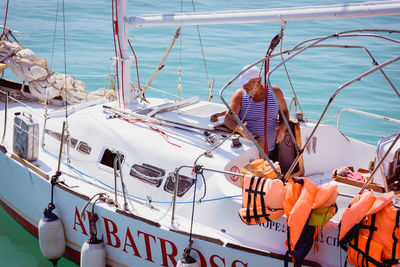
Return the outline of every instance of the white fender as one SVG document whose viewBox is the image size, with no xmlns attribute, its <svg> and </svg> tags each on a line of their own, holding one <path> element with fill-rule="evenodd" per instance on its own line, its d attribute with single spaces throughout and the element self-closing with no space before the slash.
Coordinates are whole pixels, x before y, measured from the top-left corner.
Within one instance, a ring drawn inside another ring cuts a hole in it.
<svg viewBox="0 0 400 267">
<path fill-rule="evenodd" d="M 58 259 L 62 257 L 65 251 L 65 237 L 64 232 L 63 225 L 62 221 L 58 217 L 58 216 L 49 211 L 39 222 L 38 230 L 39 234 L 39 241 L 41 253 L 49 260 L 56 264 Z"/>
<path fill-rule="evenodd" d="M 101 267 L 106 266 L 106 252 L 104 243 L 91 243 L 88 239 L 83 245 L 81 250 L 80 265 L 82 267 L 94 267 L 92 266 Z"/>
<path fill-rule="evenodd" d="M 192 263 L 188 263 L 184 260 L 180 259 L 177 263 L 176 267 L 201 267 L 200 263 L 197 261 L 196 261 Z"/>
</svg>

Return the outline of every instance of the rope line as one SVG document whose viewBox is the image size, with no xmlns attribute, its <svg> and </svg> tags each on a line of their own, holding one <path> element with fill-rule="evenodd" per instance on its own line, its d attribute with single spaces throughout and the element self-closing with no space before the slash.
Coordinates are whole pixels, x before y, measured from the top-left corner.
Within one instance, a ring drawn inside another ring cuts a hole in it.
<svg viewBox="0 0 400 267">
<path fill-rule="evenodd" d="M 182 31 L 181 29 L 181 34 L 179 42 L 179 60 L 178 77 L 178 101 L 182 100 L 181 99 L 182 89 L 182 52 Z M 183 0 L 181 0 L 180 5 L 180 12 L 183 13 Z"/>
<path fill-rule="evenodd" d="M 116 20 L 117 12 L 116 1 L 112 0 L 112 24 L 113 32 L 114 46 L 116 63 L 115 65 L 115 69 L 117 80 L 117 87 L 118 95 L 120 95 L 120 90 L 119 73 L 119 69 L 118 65 L 119 65 L 117 61 L 118 59 L 117 39 L 118 23 L 117 18 Z M 121 109 L 121 99 L 119 96 L 118 99 L 119 106 Z M 115 4 L 115 8 L 114 6 Z"/>
<path fill-rule="evenodd" d="M 52 68 L 54 53 L 55 49 L 55 45 L 56 35 L 58 19 L 59 7 L 59 0 L 57 2 L 56 14 L 54 30 L 53 37 L 52 50 L 50 67 Z"/>
<path fill-rule="evenodd" d="M 282 50 L 283 46 L 283 42 L 284 30 L 286 26 L 286 21 L 283 21 L 282 25 L 281 26 L 281 35 L 280 50 L 280 54 L 283 64 L 285 71 L 287 77 L 293 93 L 294 95 L 295 107 L 298 106 L 300 111 L 301 112 L 303 113 L 301 106 L 299 102 L 291 80 L 285 63 Z"/>
<path fill-rule="evenodd" d="M 205 67 L 206 77 L 208 83 L 209 91 L 210 89 L 209 96 L 209 102 L 212 98 L 212 94 L 213 96 L 212 90 L 212 86 L 210 82 L 208 70 L 205 55 L 202 40 L 201 36 L 200 31 L 199 25 L 196 25 L 199 41 L 201 50 L 204 67 Z M 196 12 L 194 1 L 192 0 L 193 11 Z"/>
<path fill-rule="evenodd" d="M 137 58 L 136 53 L 135 53 L 133 48 L 129 39 L 128 38 L 128 42 L 130 47 L 135 59 L 136 67 L 137 76 L 138 82 L 138 89 L 141 90 L 139 75 L 138 61 Z"/>
<path fill-rule="evenodd" d="M 11 41 L 8 36 L 9 29 L 6 28 L 6 25 L 8 13 L 9 0 L 7 0 L 5 15 L 4 22 L 3 32 L 1 36 L 0 37 L 0 41 L 4 36 L 4 39 L 6 39 L 11 42 Z"/>
<path fill-rule="evenodd" d="M 153 127 L 149 125 L 147 125 L 148 127 L 154 131 L 158 132 L 165 140 L 166 142 L 170 144 L 178 147 L 181 148 L 181 146 L 168 140 L 169 137 L 168 136 L 165 132 L 157 128 Z M 137 119 L 122 117 L 124 120 L 128 122 L 133 124 L 138 122 L 147 123 L 151 123 L 142 119 Z"/>
</svg>

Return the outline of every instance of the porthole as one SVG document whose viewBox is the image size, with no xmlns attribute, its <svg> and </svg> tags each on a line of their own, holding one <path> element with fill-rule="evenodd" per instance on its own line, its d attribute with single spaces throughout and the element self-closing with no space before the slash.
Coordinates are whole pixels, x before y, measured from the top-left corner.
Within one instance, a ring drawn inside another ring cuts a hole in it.
<svg viewBox="0 0 400 267">
<path fill-rule="evenodd" d="M 77 150 L 82 153 L 85 154 L 89 155 L 91 153 L 91 149 L 93 149 L 85 142 L 80 141 L 78 145 Z"/>
<path fill-rule="evenodd" d="M 149 164 L 143 163 L 142 165 L 136 164 L 132 166 L 130 171 L 130 175 L 142 181 L 153 185 L 157 187 L 161 185 L 163 177 L 165 176 L 165 170 L 162 169 L 151 165 Z"/>
<path fill-rule="evenodd" d="M 117 153 L 112 151 L 109 149 L 105 149 L 103 155 L 101 159 L 100 164 L 107 166 L 113 169 L 114 169 L 114 161 L 117 156 Z M 124 156 L 123 154 L 120 154 L 121 163 L 123 162 Z M 117 170 L 119 170 L 118 166 L 117 165 Z"/>
<path fill-rule="evenodd" d="M 178 191 L 177 193 L 178 197 L 182 197 L 190 188 L 193 185 L 194 181 L 192 178 L 182 175 L 179 175 Z M 174 193 L 175 178 L 175 174 L 174 173 L 170 173 L 164 186 L 164 190 L 172 194 Z"/>
</svg>

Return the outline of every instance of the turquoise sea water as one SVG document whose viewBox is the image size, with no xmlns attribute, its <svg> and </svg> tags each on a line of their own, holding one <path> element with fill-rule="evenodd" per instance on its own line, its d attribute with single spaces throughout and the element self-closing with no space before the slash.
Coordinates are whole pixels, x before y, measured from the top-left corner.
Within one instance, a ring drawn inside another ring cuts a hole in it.
<svg viewBox="0 0 400 267">
<path fill-rule="evenodd" d="M 106 75 L 114 71 L 111 59 L 114 55 L 114 49 L 111 26 L 111 1 L 68 0 L 64 3 L 66 28 L 66 68 L 68 73 L 86 82 L 87 90 L 94 90 L 105 85 Z M 369 69 L 364 65 L 371 63 L 365 52 L 358 49 L 344 49 L 329 53 L 329 48 L 317 48 L 301 56 L 295 62 L 287 64 L 288 70 L 304 112 L 309 119 L 316 120 L 327 103 L 329 98 L 340 85 Z M 200 26 L 200 30 L 209 77 L 215 79 L 214 100 L 220 102 L 218 92 L 223 85 L 246 65 L 262 57 L 265 53 L 270 41 L 280 29 L 282 23 L 257 23 L 259 24 Z M 21 0 L 11 0 L 9 8 L 7 26 L 24 34 L 14 34 L 24 46 L 31 49 L 40 57 L 46 58 L 55 72 L 64 73 L 65 66 L 64 59 L 62 16 L 60 1 L 57 29 L 55 30 L 57 1 Z M 208 97 L 208 87 L 196 26 L 183 27 L 181 38 L 182 50 L 178 39 L 164 67 L 151 86 L 178 95 L 178 68 L 181 54 L 183 97 L 198 95 L 205 101 Z M 329 123 L 335 124 L 337 111 L 344 107 L 349 107 L 390 117 L 400 119 L 400 100 L 388 86 L 381 74 L 378 72 L 343 91 L 334 101 L 326 117 Z M 288 22 L 285 30 L 283 50 L 305 39 L 353 29 L 389 29 L 398 30 L 400 25 L 400 16 L 295 22 Z M 38 241 L 14 222 L 4 211 L 0 209 L 0 266 L 51 266 L 40 254 Z M 138 58 L 141 84 L 145 83 L 162 56 L 176 30 L 175 27 L 129 29 L 131 40 Z M 346 112 L 343 116 L 341 129 L 345 134 L 375 145 L 380 137 L 399 131 L 399 125 L 351 114 Z M 233 0 L 202 0 L 195 2 L 196 11 L 227 10 L 290 7 L 322 4 L 315 0 L 298 1 L 254 0 L 243 1 Z M 143 1 L 128 1 L 129 15 L 180 12 L 181 8 L 181 1 Z M 377 39 L 363 39 L 372 45 L 371 53 L 381 63 L 400 54 L 400 48 Z M 293 94 L 282 70 L 271 76 L 272 83 L 279 85 L 282 89 L 285 96 L 291 98 Z M 396 87 L 400 87 L 400 62 L 384 69 Z M 182 8 L 183 12 L 193 12 L 192 1 L 183 1 Z M 3 24 L 6 0 L 0 0 L 0 24 Z M 324 4 L 339 4 L 357 2 L 327 0 Z M 146 96 L 166 97 L 166 95 L 150 90 Z M 58 266 L 73 266 L 73 264 L 63 259 Z M 235 88 L 231 87 L 226 93 L 227 99 L 232 94 Z M 272 59 L 271 67 L 279 63 L 280 59 Z M 136 71 L 132 67 L 132 79 L 136 81 Z M 6 72 L 6 78 L 17 79 L 11 74 Z M 52 48 L 55 31 L 56 36 L 54 50 Z M 342 43 L 341 39 L 329 43 Z"/>
</svg>

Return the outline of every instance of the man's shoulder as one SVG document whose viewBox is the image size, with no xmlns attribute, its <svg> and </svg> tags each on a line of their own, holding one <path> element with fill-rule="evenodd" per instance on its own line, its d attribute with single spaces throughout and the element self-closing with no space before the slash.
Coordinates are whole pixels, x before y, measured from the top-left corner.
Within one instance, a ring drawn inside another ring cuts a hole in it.
<svg viewBox="0 0 400 267">
<path fill-rule="evenodd" d="M 242 98 L 244 90 L 242 89 L 244 88 L 240 88 L 236 90 L 233 95 L 232 98 Z"/>
<path fill-rule="evenodd" d="M 278 86 L 274 85 L 271 86 L 273 87 L 275 94 L 279 95 L 277 94 L 282 95 L 283 95 L 282 91 Z"/>
</svg>

